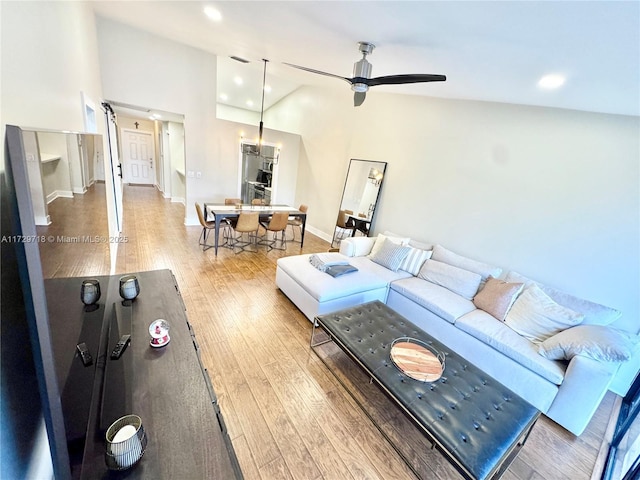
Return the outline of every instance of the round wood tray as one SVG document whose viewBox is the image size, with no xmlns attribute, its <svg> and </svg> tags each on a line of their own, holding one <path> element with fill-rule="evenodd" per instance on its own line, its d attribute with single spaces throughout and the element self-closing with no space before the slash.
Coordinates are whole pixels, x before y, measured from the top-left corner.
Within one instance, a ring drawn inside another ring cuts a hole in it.
<svg viewBox="0 0 640 480">
<path fill-rule="evenodd" d="M 402 337 L 393 341 L 391 345 L 390 357 L 395 366 L 404 374 L 413 379 L 424 382 L 432 382 L 438 380 L 442 375 L 445 365 L 445 359 L 444 354 L 437 352 L 434 348 L 419 340 L 408 337 Z"/>
</svg>

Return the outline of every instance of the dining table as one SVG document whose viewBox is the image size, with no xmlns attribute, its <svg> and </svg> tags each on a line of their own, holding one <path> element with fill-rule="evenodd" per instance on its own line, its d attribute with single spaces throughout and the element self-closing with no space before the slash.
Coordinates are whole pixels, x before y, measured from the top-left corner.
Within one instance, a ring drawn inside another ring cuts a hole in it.
<svg viewBox="0 0 640 480">
<path fill-rule="evenodd" d="M 351 213 L 348 217 L 347 224 L 356 227 L 352 231 L 352 236 L 355 236 L 356 231 L 360 231 L 364 236 L 369 236 L 370 229 L 371 223 L 371 219 L 366 217 L 362 217 L 359 215 L 352 215 Z"/>
<path fill-rule="evenodd" d="M 220 225 L 224 219 L 239 217 L 242 212 L 258 212 L 261 221 L 268 220 L 275 212 L 288 212 L 290 216 L 298 217 L 302 220 L 301 231 L 301 248 L 303 247 L 307 214 L 294 207 L 286 205 L 231 205 L 212 203 L 204 203 L 204 217 L 206 222 L 215 222 L 214 249 L 215 254 L 217 257 L 219 242 L 219 233 Z"/>
</svg>

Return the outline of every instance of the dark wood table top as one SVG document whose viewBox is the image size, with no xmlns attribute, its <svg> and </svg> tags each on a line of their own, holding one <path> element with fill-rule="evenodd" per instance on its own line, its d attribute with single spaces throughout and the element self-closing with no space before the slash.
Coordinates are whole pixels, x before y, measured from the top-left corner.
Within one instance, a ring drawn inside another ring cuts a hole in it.
<svg viewBox="0 0 640 480">
<path fill-rule="evenodd" d="M 208 377 L 201 365 L 195 337 L 187 319 L 183 302 L 172 274 L 169 270 L 148 272 L 135 272 L 140 284 L 140 293 L 130 306 L 123 306 L 119 293 L 119 275 L 95 277 L 100 281 L 102 293 L 98 311 L 87 314 L 80 300 L 81 278 L 50 279 L 45 282 L 50 307 L 49 312 L 56 362 L 60 367 L 59 380 L 71 399 L 90 397 L 86 440 L 82 461 L 72 469 L 72 477 L 86 479 L 117 478 L 137 479 L 212 478 L 227 479 L 242 478 L 227 432 L 221 430 L 222 421 Z M 108 470 L 104 460 L 105 444 L 104 429 L 117 417 L 130 413 L 140 416 L 148 438 L 147 449 L 140 462 L 129 470 L 118 472 Z M 170 324 L 170 341 L 164 348 L 150 347 L 149 324 L 161 317 Z M 75 344 L 81 341 L 86 341 L 94 358 L 94 366 L 83 367 L 75 352 Z M 120 335 L 131 334 L 131 343 L 118 360 L 111 359 L 110 354 Z M 93 385 L 87 380 L 85 371 L 96 373 Z M 73 405 L 62 406 L 66 413 L 73 409 Z M 88 322 L 96 322 L 89 329 Z M 95 340 L 96 330 L 100 340 Z"/>
</svg>

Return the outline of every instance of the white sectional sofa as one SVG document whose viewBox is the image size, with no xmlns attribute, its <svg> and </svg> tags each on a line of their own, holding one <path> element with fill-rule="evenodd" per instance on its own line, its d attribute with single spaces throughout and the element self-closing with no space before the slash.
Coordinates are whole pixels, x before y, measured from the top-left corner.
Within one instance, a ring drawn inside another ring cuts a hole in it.
<svg viewBox="0 0 640 480">
<path fill-rule="evenodd" d="M 357 272 L 334 278 L 312 266 L 307 255 L 279 258 L 276 272 L 276 284 L 311 322 L 318 315 L 375 300 L 383 302 L 502 383 L 575 435 L 582 433 L 598 407 L 622 361 L 637 356 L 639 337 L 607 326 L 622 315 L 619 311 L 569 295 L 511 272 L 501 279 L 501 269 L 456 254 L 439 245 L 431 246 L 387 233 L 376 237 L 353 237 L 342 241 L 339 253 L 332 254 L 358 268 Z"/>
</svg>

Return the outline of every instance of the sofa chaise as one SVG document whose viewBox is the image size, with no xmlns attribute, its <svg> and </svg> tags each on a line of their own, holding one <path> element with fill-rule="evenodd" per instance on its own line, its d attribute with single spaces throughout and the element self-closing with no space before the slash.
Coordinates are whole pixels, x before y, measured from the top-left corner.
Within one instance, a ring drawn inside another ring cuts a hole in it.
<svg viewBox="0 0 640 480">
<path fill-rule="evenodd" d="M 386 232 L 376 237 L 352 237 L 341 241 L 340 251 L 331 255 L 356 267 L 358 271 L 335 278 L 314 267 L 309 260 L 310 254 L 279 258 L 277 263 L 276 284 L 311 322 L 316 316 L 378 299 L 495 378 L 573 434 L 581 435 L 597 409 L 621 363 L 636 355 L 640 338 L 635 335 L 608 326 L 622 315 L 617 310 L 578 298 L 534 281 L 514 272 L 509 272 L 502 278 L 502 269 L 457 254 L 439 245 L 428 245 Z"/>
</svg>

